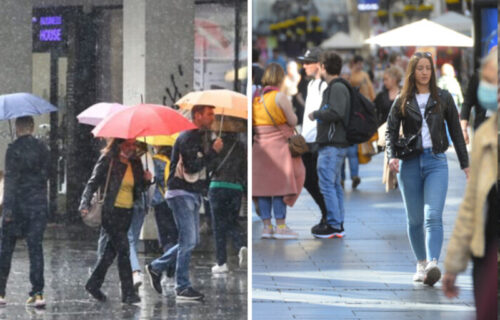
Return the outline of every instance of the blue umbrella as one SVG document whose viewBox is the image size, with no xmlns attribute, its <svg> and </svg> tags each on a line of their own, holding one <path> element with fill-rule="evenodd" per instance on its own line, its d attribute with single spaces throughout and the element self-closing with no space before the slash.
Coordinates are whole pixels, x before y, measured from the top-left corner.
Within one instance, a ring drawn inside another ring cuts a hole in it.
<svg viewBox="0 0 500 320">
<path fill-rule="evenodd" d="M 58 110 L 57 108 L 45 100 L 35 95 L 28 93 L 14 93 L 12 94 L 0 95 L 0 120 L 6 120 L 20 117 L 25 116 L 40 115 L 41 114 L 53 112 Z"/>
</svg>

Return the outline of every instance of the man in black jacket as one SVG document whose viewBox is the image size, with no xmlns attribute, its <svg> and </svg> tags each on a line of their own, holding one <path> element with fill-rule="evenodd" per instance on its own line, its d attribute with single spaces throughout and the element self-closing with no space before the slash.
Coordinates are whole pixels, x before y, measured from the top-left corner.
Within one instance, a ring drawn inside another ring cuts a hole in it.
<svg viewBox="0 0 500 320">
<path fill-rule="evenodd" d="M 4 193 L 4 201 L 0 255 L 0 305 L 5 304 L 6 285 L 10 269 L 12 256 L 17 238 L 26 237 L 30 261 L 30 279 L 32 286 L 26 305 L 37 307 L 45 307 L 45 301 L 43 296 L 44 280 L 44 263 L 42 242 L 47 220 L 48 205 L 47 200 L 47 182 L 49 174 L 49 150 L 43 143 L 32 136 L 34 128 L 34 119 L 30 116 L 16 118 L 15 122 L 17 139 L 9 145 L 6 154 Z"/>
<path fill-rule="evenodd" d="M 176 296 L 178 300 L 201 300 L 204 295 L 193 289 L 189 277 L 189 267 L 192 251 L 199 242 L 199 211 L 202 201 L 202 195 L 206 194 L 208 187 L 207 166 L 223 148 L 222 140 L 218 138 L 212 143 L 209 136 L 209 129 L 214 120 L 214 106 L 198 105 L 193 107 L 192 112 L 193 123 L 199 128 L 181 133 L 175 142 L 172 153 L 169 177 L 167 181 L 168 190 L 165 196 L 168 205 L 172 210 L 177 226 L 179 234 L 178 244 L 170 249 L 146 267 L 152 286 L 158 293 L 162 293 L 161 284 L 161 273 L 176 262 Z"/>
<path fill-rule="evenodd" d="M 350 105 L 350 95 L 348 87 L 338 80 L 342 67 L 342 58 L 332 51 L 323 53 L 321 57 L 321 68 L 323 77 L 328 84 L 327 88 L 323 93 L 323 97 L 320 109 L 313 112 L 308 115 L 311 120 L 317 121 L 317 134 L 316 141 L 319 146 L 317 164 L 317 169 L 319 180 L 319 185 L 327 210 L 327 226 L 318 230 L 313 230 L 313 236 L 320 238 L 341 238 L 345 235 L 343 225 L 344 219 L 343 190 L 341 184 L 341 168 L 347 153 L 349 145 L 346 135 L 346 125 L 349 119 Z"/>
</svg>

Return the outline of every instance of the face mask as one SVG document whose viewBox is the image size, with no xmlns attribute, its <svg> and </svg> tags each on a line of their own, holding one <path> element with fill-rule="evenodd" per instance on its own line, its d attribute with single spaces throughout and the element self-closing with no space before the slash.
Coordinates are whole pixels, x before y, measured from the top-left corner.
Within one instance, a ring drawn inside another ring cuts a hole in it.
<svg viewBox="0 0 500 320">
<path fill-rule="evenodd" d="M 480 104 L 485 109 L 493 111 L 497 111 L 498 107 L 497 97 L 498 93 L 498 90 L 496 85 L 487 82 L 481 79 L 477 92 L 477 96 Z"/>
</svg>

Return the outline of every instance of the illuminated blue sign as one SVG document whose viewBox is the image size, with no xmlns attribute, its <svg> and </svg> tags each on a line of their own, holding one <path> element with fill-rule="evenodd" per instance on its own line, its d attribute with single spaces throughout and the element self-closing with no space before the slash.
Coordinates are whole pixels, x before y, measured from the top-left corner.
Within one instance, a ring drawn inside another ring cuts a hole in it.
<svg viewBox="0 0 500 320">
<path fill-rule="evenodd" d="M 39 40 L 42 41 L 46 42 L 47 41 L 62 41 L 62 30 L 59 28 L 55 28 L 57 29 L 41 29 L 39 35 Z"/>
<path fill-rule="evenodd" d="M 358 11 L 374 11 L 379 10 L 379 0 L 358 0 L 358 7 L 357 5 Z"/>
<path fill-rule="evenodd" d="M 40 17 L 40 25 L 44 26 L 53 25 L 61 25 L 62 23 L 62 16 L 44 16 Z"/>
</svg>

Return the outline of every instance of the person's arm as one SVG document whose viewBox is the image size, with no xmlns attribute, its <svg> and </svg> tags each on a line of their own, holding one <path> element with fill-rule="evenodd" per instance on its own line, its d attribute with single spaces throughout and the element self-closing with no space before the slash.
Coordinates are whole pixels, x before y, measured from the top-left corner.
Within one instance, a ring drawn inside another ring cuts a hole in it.
<svg viewBox="0 0 500 320">
<path fill-rule="evenodd" d="M 178 145 L 176 144 L 178 148 L 183 161 L 184 169 L 187 173 L 195 173 L 200 171 L 216 158 L 218 153 L 220 152 L 223 146 L 222 140 L 218 137 L 213 143 L 212 147 L 208 151 L 207 153 L 203 153 L 202 146 L 192 142 L 187 139 L 180 141 Z"/>
<path fill-rule="evenodd" d="M 13 146 L 12 144 L 8 146 L 6 153 L 4 184 L 3 214 L 7 222 L 14 220 L 13 211 L 16 200 L 16 188 L 19 183 L 21 178 L 21 174 L 18 166 L 19 162 L 17 153 L 13 150 Z"/>
<path fill-rule="evenodd" d="M 386 148 L 387 154 L 390 164 L 391 170 L 398 172 L 399 170 L 399 162 L 397 158 L 395 158 L 394 151 L 394 146 L 399 137 L 399 133 L 401 122 L 399 107 L 401 102 L 399 96 L 394 102 L 390 110 L 389 115 L 387 119 L 386 140 Z"/>
<path fill-rule="evenodd" d="M 349 107 L 349 92 L 346 86 L 340 83 L 332 86 L 328 94 L 328 103 L 312 113 L 313 118 L 319 120 L 327 122 L 335 122 L 344 121 L 347 112 Z"/>
<path fill-rule="evenodd" d="M 290 102 L 286 96 L 287 95 L 281 94 L 283 93 L 278 93 L 276 96 L 276 104 L 280 107 L 284 114 L 287 120 L 287 122 L 290 126 L 294 126 L 297 124 L 298 120 L 296 115 L 293 110 L 293 108 Z"/>
<path fill-rule="evenodd" d="M 449 132 L 453 142 L 455 150 L 457 154 L 460 164 L 461 168 L 465 170 L 467 175 L 468 173 L 466 169 L 469 167 L 469 162 L 467 150 L 463 134 L 461 129 L 457 110 L 453 98 L 448 92 L 446 95 L 447 96 L 444 107 L 445 109 L 445 119 L 448 126 Z"/>
<path fill-rule="evenodd" d="M 90 178 L 87 183 L 82 195 L 80 204 L 79 211 L 88 211 L 92 197 L 98 188 L 100 186 L 104 183 L 111 163 L 111 159 L 106 155 L 102 154 L 95 165 L 92 173 Z"/>
</svg>

